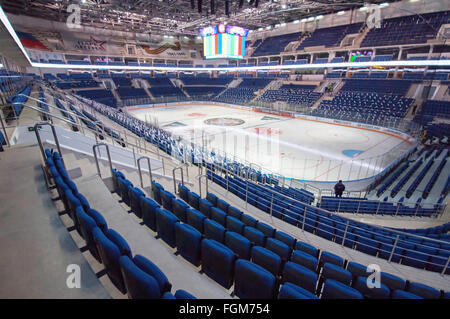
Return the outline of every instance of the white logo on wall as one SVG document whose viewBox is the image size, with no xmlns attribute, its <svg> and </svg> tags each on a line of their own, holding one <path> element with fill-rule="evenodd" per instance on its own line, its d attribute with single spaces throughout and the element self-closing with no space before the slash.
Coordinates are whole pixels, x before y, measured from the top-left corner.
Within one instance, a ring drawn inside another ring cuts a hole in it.
<svg viewBox="0 0 450 319">
<path fill-rule="evenodd" d="M 381 28 L 381 13 L 380 8 L 378 5 L 372 4 L 366 4 L 368 14 L 366 19 L 366 23 L 369 29 L 377 28 Z"/>
<path fill-rule="evenodd" d="M 67 8 L 67 13 L 71 13 L 68 17 L 66 21 L 66 24 L 68 28 L 72 29 L 77 28 L 81 28 L 81 9 L 79 5 L 75 4 L 70 4 Z"/>
<path fill-rule="evenodd" d="M 67 272 L 71 274 L 67 277 L 66 283 L 67 287 L 71 289 L 74 288 L 81 288 L 81 275 L 80 266 L 76 264 L 71 264 L 67 266 L 66 271 Z"/>
<path fill-rule="evenodd" d="M 381 269 L 379 265 L 375 264 L 371 264 L 367 266 L 367 268 L 366 272 L 371 273 L 367 278 L 366 283 L 368 288 L 372 289 L 373 288 L 380 288 L 381 286 Z"/>
</svg>

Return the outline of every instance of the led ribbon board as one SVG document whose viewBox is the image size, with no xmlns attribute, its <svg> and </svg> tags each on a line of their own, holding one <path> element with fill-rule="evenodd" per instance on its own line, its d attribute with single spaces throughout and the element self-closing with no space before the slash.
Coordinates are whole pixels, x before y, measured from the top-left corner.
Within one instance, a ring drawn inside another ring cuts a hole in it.
<svg viewBox="0 0 450 319">
<path fill-rule="evenodd" d="M 222 25 L 216 26 L 211 26 L 200 30 L 200 33 L 203 39 L 203 48 L 205 59 L 223 58 L 236 59 L 243 59 L 245 52 L 245 40 L 249 30 L 235 26 L 226 26 Z"/>
</svg>

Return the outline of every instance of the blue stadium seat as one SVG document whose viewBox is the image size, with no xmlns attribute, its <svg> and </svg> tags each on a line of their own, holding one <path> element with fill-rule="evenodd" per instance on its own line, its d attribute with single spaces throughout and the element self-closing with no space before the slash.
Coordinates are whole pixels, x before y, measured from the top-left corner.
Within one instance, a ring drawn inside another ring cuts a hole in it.
<svg viewBox="0 0 450 319">
<path fill-rule="evenodd" d="M 227 230 L 241 234 L 242 234 L 244 230 L 245 224 L 243 223 L 238 219 L 228 215 L 226 218 L 226 226 Z"/>
<path fill-rule="evenodd" d="M 86 242 L 86 246 L 91 254 L 96 260 L 101 262 L 100 256 L 96 245 L 94 241 L 92 232 L 97 226 L 96 221 L 86 214 L 81 206 L 79 206 L 76 211 L 77 216 L 80 223 L 80 228 L 82 236 Z"/>
<path fill-rule="evenodd" d="M 201 242 L 202 238 L 202 234 L 196 229 L 188 224 L 176 223 L 175 228 L 176 244 L 177 248 L 177 252 L 187 260 L 196 266 L 198 266 L 200 262 Z"/>
<path fill-rule="evenodd" d="M 226 225 L 226 220 L 227 216 L 225 212 L 225 211 L 215 207 L 212 207 L 210 210 L 210 218 L 225 227 Z"/>
<path fill-rule="evenodd" d="M 199 211 L 204 214 L 207 218 L 211 218 L 210 215 L 210 210 L 213 206 L 212 203 L 211 203 L 205 199 L 199 199 Z"/>
<path fill-rule="evenodd" d="M 412 293 L 401 290 L 395 290 L 392 292 L 391 299 L 423 299 L 423 298 Z"/>
<path fill-rule="evenodd" d="M 293 262 L 286 262 L 282 274 L 282 282 L 290 282 L 312 293 L 315 293 L 317 284 L 318 277 L 316 273 L 307 268 Z"/>
<path fill-rule="evenodd" d="M 161 190 L 164 190 L 163 186 L 158 183 L 154 181 L 152 181 L 151 188 L 154 200 L 161 205 L 162 205 L 161 198 L 160 194 Z"/>
<path fill-rule="evenodd" d="M 344 265 L 344 259 L 336 255 L 329 252 L 323 251 L 322 252 L 320 256 L 319 263 L 321 265 L 322 265 L 327 262 L 338 266 L 341 267 L 345 266 Z"/>
<path fill-rule="evenodd" d="M 317 270 L 318 264 L 318 259 L 313 256 L 302 251 L 298 250 L 294 250 L 291 255 L 290 261 L 291 261 L 298 264 L 303 266 L 315 272 Z"/>
<path fill-rule="evenodd" d="M 155 201 L 149 198 L 145 197 L 141 198 L 141 208 L 143 223 L 147 226 L 154 231 L 156 231 L 156 210 L 160 207 L 158 203 Z"/>
<path fill-rule="evenodd" d="M 258 222 L 255 228 L 258 230 L 259 230 L 267 237 L 273 237 L 275 233 L 275 229 L 272 227 L 264 223 L 260 222 Z"/>
<path fill-rule="evenodd" d="M 207 193 L 207 197 L 206 198 L 212 205 L 216 207 L 217 206 L 217 202 L 218 198 L 217 196 L 211 193 Z"/>
<path fill-rule="evenodd" d="M 319 257 L 319 250 L 313 246 L 309 244 L 299 241 L 297 241 L 295 247 L 296 250 L 302 251 L 311 255 L 317 258 Z"/>
<path fill-rule="evenodd" d="M 170 246 L 174 248 L 176 244 L 175 235 L 175 223 L 179 223 L 179 219 L 173 214 L 167 210 L 162 208 L 156 208 L 156 227 L 158 236 Z"/>
<path fill-rule="evenodd" d="M 201 255 L 202 271 L 214 280 L 227 289 L 229 289 L 233 283 L 233 277 L 236 257 L 233 251 L 217 241 L 208 239 L 203 239 L 201 245 Z"/>
<path fill-rule="evenodd" d="M 98 227 L 102 230 L 101 231 L 105 233 L 106 232 L 108 228 L 107 223 L 103 216 L 97 211 L 96 210 L 91 208 L 86 212 L 88 216 L 92 218 L 95 222 L 97 226 Z"/>
<path fill-rule="evenodd" d="M 265 243 L 265 237 L 263 233 L 255 228 L 248 226 L 247 225 L 244 229 L 243 235 L 252 242 L 252 244 L 257 246 L 261 246 L 263 247 Z"/>
<path fill-rule="evenodd" d="M 322 293 L 321 298 L 324 299 L 364 299 L 361 293 L 355 289 L 337 281 L 331 279 L 327 279 L 324 284 Z"/>
<path fill-rule="evenodd" d="M 188 195 L 188 204 L 194 208 L 198 210 L 199 208 L 199 204 L 200 196 L 194 192 L 189 192 Z"/>
<path fill-rule="evenodd" d="M 357 277 L 356 281 L 353 283 L 352 287 L 359 291 L 365 298 L 372 299 L 389 299 L 390 294 L 390 290 L 387 286 L 382 283 L 379 283 L 381 287 L 377 288 L 378 287 L 369 288 L 367 282 L 367 277 L 363 277 L 359 276 L 361 277 Z"/>
<path fill-rule="evenodd" d="M 369 276 L 369 274 L 371 273 L 367 272 L 367 267 L 358 263 L 351 261 L 347 264 L 347 265 L 346 269 L 351 273 L 354 279 L 355 279 L 358 277 L 365 277 Z"/>
<path fill-rule="evenodd" d="M 280 274 L 282 267 L 282 261 L 279 255 L 267 249 L 260 246 L 253 246 L 251 253 L 251 260 L 252 262 L 261 266 L 269 271 L 274 275 L 277 276 Z"/>
<path fill-rule="evenodd" d="M 242 212 L 242 211 L 235 207 L 230 205 L 228 208 L 227 214 L 232 217 L 237 218 L 239 220 L 240 220 L 243 213 Z"/>
<path fill-rule="evenodd" d="M 163 190 L 162 191 L 161 189 L 160 194 L 162 205 L 166 210 L 171 211 L 172 211 L 172 200 L 175 199 L 175 196 L 170 192 Z"/>
<path fill-rule="evenodd" d="M 180 198 L 186 202 L 188 202 L 188 197 L 189 189 L 185 186 L 181 184 L 178 184 L 178 188 L 180 196 Z"/>
<path fill-rule="evenodd" d="M 206 238 L 211 239 L 212 239 L 218 242 L 223 243 L 225 238 L 225 234 L 226 230 L 225 229 L 222 225 L 215 221 L 210 219 L 205 219 L 204 224 L 204 229 L 203 233 Z"/>
<path fill-rule="evenodd" d="M 202 213 L 197 210 L 192 208 L 188 208 L 186 211 L 186 222 L 190 225 L 192 226 L 200 232 L 203 233 L 204 229 L 204 222 L 206 218 Z"/>
<path fill-rule="evenodd" d="M 138 254 L 133 257 L 132 262 L 133 260 L 134 264 L 146 273 L 150 275 L 155 278 L 157 282 L 160 289 L 160 293 L 162 294 L 165 292 L 170 292 L 172 286 L 168 279 L 162 271 L 152 262 L 148 259 L 141 255 Z"/>
<path fill-rule="evenodd" d="M 292 249 L 294 249 L 296 241 L 297 240 L 293 237 L 283 232 L 277 230 L 274 238 L 284 243 L 289 247 Z"/>
<path fill-rule="evenodd" d="M 414 282 L 410 282 L 407 288 L 407 291 L 411 293 L 421 297 L 425 299 L 439 299 L 440 297 L 440 291 L 436 289 L 426 285 L 419 283 Z"/>
<path fill-rule="evenodd" d="M 216 205 L 215 205 L 216 207 L 224 212 L 227 212 L 228 211 L 228 207 L 230 206 L 227 202 L 221 199 L 217 199 Z"/>
<path fill-rule="evenodd" d="M 113 283 L 122 293 L 126 293 L 126 289 L 123 278 L 120 268 L 119 259 L 121 255 L 118 247 L 109 239 L 105 235 L 97 226 L 92 232 L 94 241 L 96 244 L 102 262 L 105 267 L 107 275 Z"/>
<path fill-rule="evenodd" d="M 388 273 L 382 272 L 380 274 L 381 278 L 381 282 L 385 285 L 391 290 L 405 290 L 406 286 L 406 281 L 403 279 L 394 275 Z"/>
<path fill-rule="evenodd" d="M 126 287 L 128 298 L 133 299 L 157 299 L 161 298 L 160 288 L 155 278 L 148 274 L 137 266 L 134 263 L 128 256 L 121 256 L 119 260 L 120 264 L 121 272 L 124 279 L 124 283 Z"/>
<path fill-rule="evenodd" d="M 289 259 L 291 254 L 291 250 L 289 246 L 282 242 L 276 239 L 272 238 L 267 238 L 265 245 L 265 248 L 270 250 L 280 256 L 280 257 L 284 262 Z"/>
<path fill-rule="evenodd" d="M 343 268 L 333 264 L 327 262 L 323 264 L 321 275 L 321 280 L 324 281 L 327 279 L 332 279 L 343 283 L 347 285 L 350 285 L 352 278 L 352 274 L 347 270 Z"/>
<path fill-rule="evenodd" d="M 172 201 L 172 211 L 180 220 L 181 221 L 185 223 L 186 221 L 186 210 L 189 209 L 189 205 L 182 200 L 181 199 L 173 198 Z"/>
<path fill-rule="evenodd" d="M 281 287 L 278 295 L 278 299 L 317 299 L 319 298 L 310 292 L 300 287 L 289 282 L 285 282 Z"/>
<path fill-rule="evenodd" d="M 142 213 L 140 204 L 141 200 L 141 197 L 145 197 L 145 194 L 139 189 L 135 187 L 129 189 L 130 205 L 131 210 L 134 212 L 137 217 L 142 218 Z"/>
<path fill-rule="evenodd" d="M 129 191 L 130 188 L 133 188 L 133 185 L 129 180 L 123 179 L 119 177 L 118 179 L 119 189 L 119 194 L 126 205 L 130 206 L 130 202 Z"/>
<path fill-rule="evenodd" d="M 251 243 L 248 239 L 241 235 L 235 232 L 231 231 L 227 231 L 225 235 L 225 245 L 229 248 L 236 254 L 238 258 L 243 259 L 249 260 L 251 256 Z"/>
<path fill-rule="evenodd" d="M 255 228 L 255 227 L 258 222 L 256 219 L 246 214 L 242 214 L 241 217 L 241 221 L 248 226 Z"/>
<path fill-rule="evenodd" d="M 246 260 L 240 259 L 236 260 L 235 273 L 234 294 L 242 299 L 274 299 L 277 293 L 277 284 L 275 276 L 260 266 Z"/>
</svg>

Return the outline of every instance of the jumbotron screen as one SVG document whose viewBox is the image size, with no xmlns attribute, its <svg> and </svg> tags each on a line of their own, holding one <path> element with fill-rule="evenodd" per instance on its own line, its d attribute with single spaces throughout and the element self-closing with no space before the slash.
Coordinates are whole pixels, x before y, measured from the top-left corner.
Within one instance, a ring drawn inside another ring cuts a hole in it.
<svg viewBox="0 0 450 319">
<path fill-rule="evenodd" d="M 212 26 L 199 30 L 203 39 L 203 51 L 206 59 L 222 58 L 237 59 L 243 59 L 245 52 L 245 40 L 248 33 L 248 29 L 241 28 L 241 27 L 225 25 L 222 24 L 218 26 Z"/>
</svg>

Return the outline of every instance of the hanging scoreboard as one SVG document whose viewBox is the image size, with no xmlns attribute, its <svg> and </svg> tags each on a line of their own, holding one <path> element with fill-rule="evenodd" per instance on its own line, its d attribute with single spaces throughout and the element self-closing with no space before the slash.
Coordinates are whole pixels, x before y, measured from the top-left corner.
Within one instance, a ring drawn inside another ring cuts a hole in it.
<svg viewBox="0 0 450 319">
<path fill-rule="evenodd" d="M 243 59 L 245 52 L 245 40 L 248 33 L 248 29 L 241 28 L 241 27 L 225 25 L 222 24 L 218 26 L 212 26 L 199 30 L 203 39 L 203 51 L 206 59 L 222 58 L 235 59 Z"/>
</svg>

